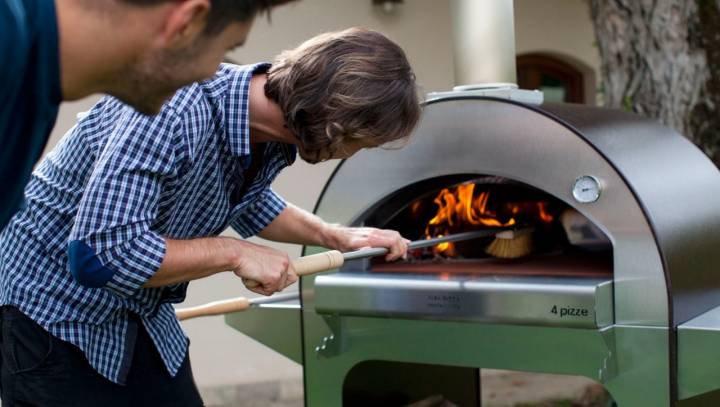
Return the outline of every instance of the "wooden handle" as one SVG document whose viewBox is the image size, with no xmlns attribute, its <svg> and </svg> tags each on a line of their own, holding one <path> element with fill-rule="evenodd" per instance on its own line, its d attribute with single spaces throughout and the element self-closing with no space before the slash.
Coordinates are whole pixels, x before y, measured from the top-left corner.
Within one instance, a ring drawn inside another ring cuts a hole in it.
<svg viewBox="0 0 720 407">
<path fill-rule="evenodd" d="M 314 274 L 325 271 L 334 269 L 342 266 L 344 262 L 343 254 L 340 251 L 332 250 L 316 254 L 298 258 L 292 261 L 293 268 L 298 276 L 305 276 Z M 245 282 L 245 286 L 251 289 L 260 285 L 258 282 L 249 280 Z"/>
<path fill-rule="evenodd" d="M 184 320 L 197 317 L 204 316 L 218 315 L 233 312 L 247 310 L 250 306 L 250 300 L 244 297 L 240 297 L 231 299 L 213 302 L 194 307 L 180 309 L 176 310 L 176 315 L 179 320 Z"/>
<path fill-rule="evenodd" d="M 344 258 L 342 253 L 336 250 L 333 250 L 312 255 L 301 257 L 292 261 L 293 268 L 298 276 L 305 276 L 337 268 L 342 266 L 344 262 Z M 237 298 L 213 302 L 198 306 L 180 309 L 176 310 L 176 315 L 179 320 L 183 320 L 203 316 L 219 315 L 231 312 L 243 311 L 250 307 L 250 302 L 247 298 L 241 297 Z M 253 288 L 260 284 L 252 280 L 244 282 L 248 288 Z"/>
<path fill-rule="evenodd" d="M 344 262 L 343 254 L 340 251 L 332 250 L 316 254 L 298 258 L 292 261 L 293 268 L 298 276 L 305 276 L 337 268 L 342 266 Z"/>
</svg>

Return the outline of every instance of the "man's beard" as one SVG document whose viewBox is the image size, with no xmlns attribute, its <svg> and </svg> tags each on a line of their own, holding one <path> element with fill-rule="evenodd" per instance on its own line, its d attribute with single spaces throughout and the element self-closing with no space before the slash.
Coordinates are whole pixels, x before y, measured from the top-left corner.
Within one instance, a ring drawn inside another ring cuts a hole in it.
<svg viewBox="0 0 720 407">
<path fill-rule="evenodd" d="M 164 103 L 173 96 L 177 89 L 193 81 L 183 68 L 191 66 L 194 53 L 189 50 L 174 52 L 165 52 L 147 57 L 146 59 L 137 61 L 119 79 L 116 91 L 111 94 L 141 113 L 149 115 L 159 114 Z"/>
</svg>

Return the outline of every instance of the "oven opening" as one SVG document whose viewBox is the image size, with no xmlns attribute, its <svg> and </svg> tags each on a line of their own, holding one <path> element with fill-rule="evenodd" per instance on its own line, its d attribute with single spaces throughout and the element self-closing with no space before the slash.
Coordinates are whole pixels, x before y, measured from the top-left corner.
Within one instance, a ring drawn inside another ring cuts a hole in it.
<svg viewBox="0 0 720 407">
<path fill-rule="evenodd" d="M 393 273 L 430 273 L 448 277 L 452 275 L 495 275 L 569 277 L 607 277 L 612 275 L 612 245 L 606 235 L 587 218 L 564 202 L 545 192 L 526 184 L 506 178 L 495 176 L 459 175 L 432 179 L 406 187 L 374 206 L 355 224 L 398 230 L 406 239 L 415 240 L 479 230 L 512 228 L 513 233 L 452 243 L 444 243 L 428 248 L 411 250 L 407 260 L 387 263 L 380 256 L 368 263 L 370 272 Z"/>
</svg>

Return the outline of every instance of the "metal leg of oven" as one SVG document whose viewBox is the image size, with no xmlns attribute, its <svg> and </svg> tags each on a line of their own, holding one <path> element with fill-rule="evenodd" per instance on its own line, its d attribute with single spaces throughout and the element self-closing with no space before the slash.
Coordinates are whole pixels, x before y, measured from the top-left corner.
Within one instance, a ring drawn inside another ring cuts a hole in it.
<svg viewBox="0 0 720 407">
<path fill-rule="evenodd" d="M 465 368 L 488 368 L 587 376 L 603 384 L 612 395 L 618 406 L 670 406 L 667 330 L 662 328 L 623 326 L 614 326 L 601 330 L 476 324 L 459 322 L 350 317 L 332 317 L 332 330 L 325 319 L 310 311 L 304 313 L 305 329 L 305 360 L 306 399 L 308 407 L 335 405 L 343 405 L 343 393 L 348 376 L 353 374 L 353 369 L 368 361 L 385 361 Z M 329 353 L 317 348 L 329 336 L 340 340 L 336 353 Z M 460 369 L 458 378 L 464 373 Z"/>
<path fill-rule="evenodd" d="M 679 326 L 677 330 L 678 354 L 678 394 L 680 401 L 677 406 L 687 407 L 720 406 L 720 345 L 720 307 L 716 307 Z"/>
<path fill-rule="evenodd" d="M 616 404 L 621 407 L 630 406 L 670 406 L 670 370 L 668 354 L 669 345 L 668 329 L 659 327 L 621 326 L 616 325 L 610 328 L 608 332 L 611 343 L 612 354 L 607 355 L 614 365 L 615 372 L 604 378 L 598 377 L 612 396 Z"/>
</svg>

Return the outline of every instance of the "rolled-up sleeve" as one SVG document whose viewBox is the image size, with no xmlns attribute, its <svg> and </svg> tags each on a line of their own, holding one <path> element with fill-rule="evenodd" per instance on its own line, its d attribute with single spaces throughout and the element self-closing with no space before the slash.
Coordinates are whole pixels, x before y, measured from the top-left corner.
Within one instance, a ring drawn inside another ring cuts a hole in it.
<svg viewBox="0 0 720 407">
<path fill-rule="evenodd" d="M 174 139 L 180 127 L 180 121 L 171 109 L 167 109 L 157 116 L 146 116 L 130 110 L 117 125 L 117 129 L 100 150 L 96 165 L 85 187 L 68 241 L 68 267 L 78 283 L 87 287 L 104 288 L 123 298 L 132 297 L 156 273 L 163 261 L 166 249 L 165 238 L 152 229 L 157 220 L 158 208 L 164 185 L 172 180 L 175 173 Z"/>
<path fill-rule="evenodd" d="M 270 187 L 259 194 L 257 199 L 253 200 L 238 216 L 231 221 L 231 227 L 244 238 L 250 237 L 255 235 L 264 229 L 284 210 L 287 205 L 286 201 L 274 192 Z"/>
</svg>

